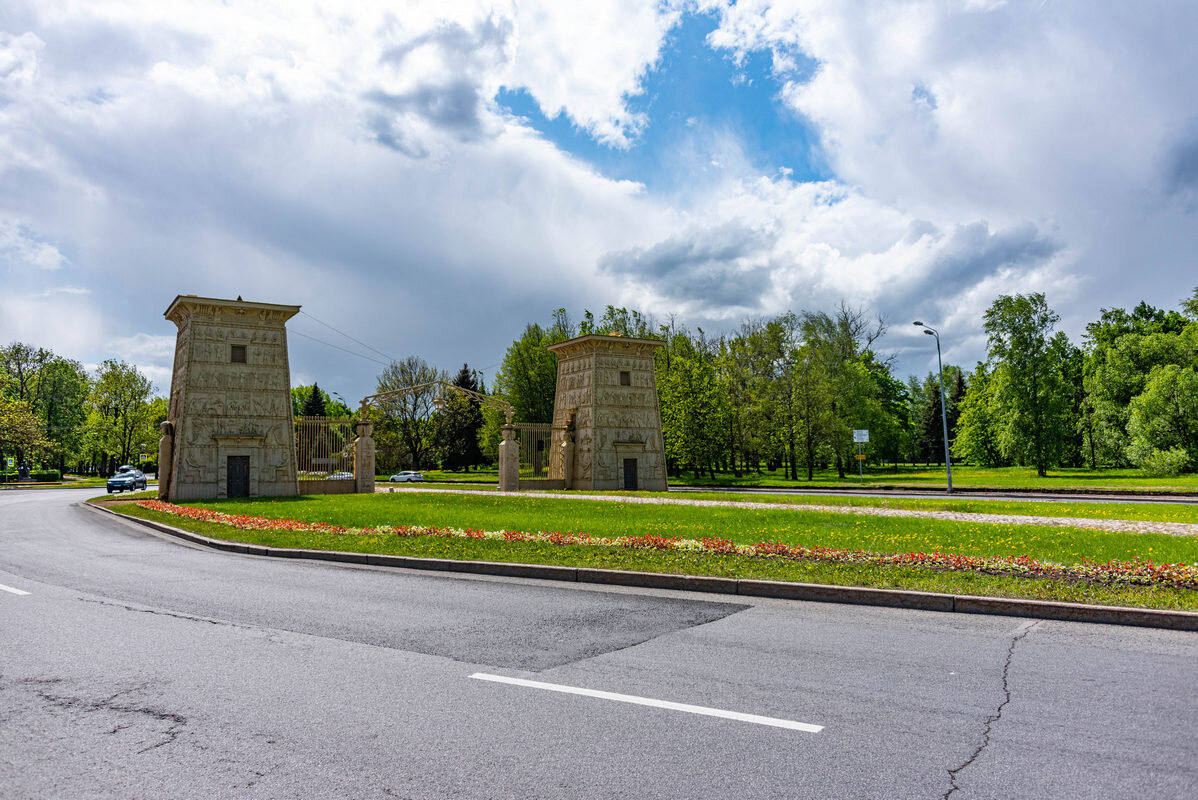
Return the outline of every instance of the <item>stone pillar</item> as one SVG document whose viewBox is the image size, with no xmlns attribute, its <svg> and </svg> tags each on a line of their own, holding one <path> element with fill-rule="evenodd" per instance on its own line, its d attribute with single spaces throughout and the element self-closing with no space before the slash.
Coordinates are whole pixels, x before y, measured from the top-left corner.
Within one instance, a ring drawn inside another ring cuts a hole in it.
<svg viewBox="0 0 1198 800">
<path fill-rule="evenodd" d="M 171 478 L 171 470 L 173 454 L 173 424 L 168 420 L 164 420 L 160 425 L 162 436 L 159 443 L 158 454 L 158 467 L 157 471 L 158 483 L 157 495 L 159 500 L 168 501 Z"/>
<path fill-rule="evenodd" d="M 375 469 L 376 455 L 375 446 L 372 436 L 372 422 L 362 418 L 356 424 L 357 438 L 355 442 L 355 476 L 357 493 L 375 493 Z"/>
<path fill-rule="evenodd" d="M 499 445 L 499 491 L 510 492 L 519 491 L 519 444 L 515 439 L 515 427 L 509 424 L 502 427 L 502 440 Z"/>
</svg>

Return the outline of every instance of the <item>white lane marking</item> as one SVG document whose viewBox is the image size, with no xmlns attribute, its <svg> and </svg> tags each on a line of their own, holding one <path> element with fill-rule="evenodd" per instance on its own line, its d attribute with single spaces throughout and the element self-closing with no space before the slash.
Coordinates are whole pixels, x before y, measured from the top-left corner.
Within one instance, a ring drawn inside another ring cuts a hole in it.
<svg viewBox="0 0 1198 800">
<path fill-rule="evenodd" d="M 0 590 L 6 591 L 16 595 L 22 596 L 26 596 L 31 593 L 14 588 L 10 587 L 0 584 Z"/>
<path fill-rule="evenodd" d="M 609 692 L 476 672 L 470 678 L 609 700 L 722 718 L 813 733 L 817 733 L 823 730 L 823 726 L 788 720 L 655 699 Z"/>
</svg>

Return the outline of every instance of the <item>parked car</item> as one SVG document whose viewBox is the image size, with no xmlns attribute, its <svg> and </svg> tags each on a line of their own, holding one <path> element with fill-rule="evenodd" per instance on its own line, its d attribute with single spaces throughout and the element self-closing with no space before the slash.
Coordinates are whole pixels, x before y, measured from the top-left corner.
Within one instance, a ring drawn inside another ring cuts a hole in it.
<svg viewBox="0 0 1198 800">
<path fill-rule="evenodd" d="M 414 471 L 404 471 L 391 475 L 389 479 L 390 482 L 423 482 L 425 479 L 421 472 Z"/>
<path fill-rule="evenodd" d="M 338 472 L 328 475 L 327 480 L 351 480 L 355 478 L 352 472 L 342 471 L 343 472 Z"/>
<path fill-rule="evenodd" d="M 147 489 L 147 479 L 143 472 L 130 465 L 120 465 L 116 474 L 106 480 L 106 489 L 108 493 L 117 492 L 128 490 Z"/>
</svg>

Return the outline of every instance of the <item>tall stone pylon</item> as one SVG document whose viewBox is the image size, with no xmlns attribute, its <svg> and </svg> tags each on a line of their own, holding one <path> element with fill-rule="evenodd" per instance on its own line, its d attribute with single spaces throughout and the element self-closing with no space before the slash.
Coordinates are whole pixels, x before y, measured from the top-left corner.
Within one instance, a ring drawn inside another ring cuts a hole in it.
<svg viewBox="0 0 1198 800">
<path fill-rule="evenodd" d="M 548 346 L 558 359 L 549 479 L 565 481 L 566 488 L 601 490 L 620 489 L 662 491 L 668 490 L 664 444 L 655 378 L 653 353 L 664 341 L 592 333 Z"/>
<path fill-rule="evenodd" d="M 160 445 L 159 497 L 170 501 L 243 496 L 289 496 L 298 494 L 295 442 L 285 322 L 300 311 L 300 306 L 261 303 L 180 295 L 170 305 L 164 315 L 178 327 L 168 415 Z"/>
</svg>

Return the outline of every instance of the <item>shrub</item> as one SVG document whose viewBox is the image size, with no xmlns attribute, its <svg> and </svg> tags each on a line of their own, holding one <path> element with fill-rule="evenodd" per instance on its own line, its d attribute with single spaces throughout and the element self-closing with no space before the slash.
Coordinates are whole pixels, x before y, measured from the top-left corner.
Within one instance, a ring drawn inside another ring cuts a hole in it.
<svg viewBox="0 0 1198 800">
<path fill-rule="evenodd" d="M 1137 465 L 1146 475 L 1154 477 L 1170 477 L 1178 475 L 1187 469 L 1189 462 L 1189 455 L 1182 447 L 1174 447 L 1166 451 L 1158 448 L 1142 449 L 1135 453 L 1135 461 Z"/>
<path fill-rule="evenodd" d="M 30 470 L 30 478 L 35 481 L 48 482 L 55 482 L 61 480 L 61 473 L 57 470 Z"/>
</svg>

